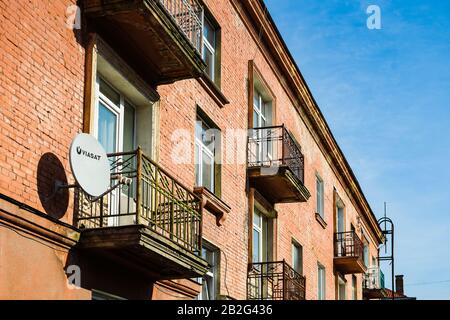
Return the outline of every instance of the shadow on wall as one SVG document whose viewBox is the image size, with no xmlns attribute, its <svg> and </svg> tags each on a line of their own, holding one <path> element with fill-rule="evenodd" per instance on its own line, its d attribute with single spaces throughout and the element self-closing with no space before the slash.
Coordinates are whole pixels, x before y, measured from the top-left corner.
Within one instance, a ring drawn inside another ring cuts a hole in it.
<svg viewBox="0 0 450 320">
<path fill-rule="evenodd" d="M 68 209 L 69 199 L 69 189 L 59 189 L 57 193 L 54 186 L 57 182 L 63 185 L 68 184 L 66 173 L 63 165 L 56 155 L 52 153 L 44 153 L 41 157 L 38 164 L 37 173 L 37 189 L 41 204 L 47 214 L 54 218 L 59 219 L 63 217 Z"/>
</svg>

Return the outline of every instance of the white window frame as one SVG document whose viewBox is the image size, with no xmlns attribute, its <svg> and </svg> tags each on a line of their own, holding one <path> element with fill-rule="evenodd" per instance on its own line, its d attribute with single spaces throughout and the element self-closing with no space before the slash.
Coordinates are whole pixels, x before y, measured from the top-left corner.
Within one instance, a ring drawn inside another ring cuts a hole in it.
<svg viewBox="0 0 450 320">
<path fill-rule="evenodd" d="M 198 152 L 197 156 L 198 166 L 198 175 L 196 178 L 196 182 L 197 186 L 201 186 L 205 187 L 210 191 L 214 193 L 215 191 L 215 165 L 216 167 L 215 158 L 215 153 L 210 150 L 207 145 L 203 143 L 204 142 L 197 137 L 197 132 L 195 132 L 195 144 L 197 148 Z M 207 156 L 211 157 L 211 186 L 205 186 L 203 180 L 203 169 L 204 171 L 203 164 L 204 164 L 203 159 L 203 152 L 207 153 Z M 211 129 L 205 121 L 199 116 L 196 120 L 197 122 L 200 121 L 204 124 L 210 129 Z M 214 150 L 216 150 L 216 140 L 214 136 Z M 197 130 L 197 125 L 196 128 Z"/>
<path fill-rule="evenodd" d="M 96 99 L 94 117 L 94 128 L 93 132 L 95 137 L 98 139 L 98 131 L 99 109 L 100 111 L 99 104 L 100 102 L 108 108 L 112 112 L 117 116 L 116 129 L 116 150 L 113 151 L 114 153 L 123 151 L 123 132 L 124 128 L 125 108 L 125 99 L 134 110 L 134 115 L 135 113 L 133 128 L 134 126 L 133 139 L 133 144 L 136 145 L 136 108 L 125 96 L 103 77 L 97 73 L 96 82 Z M 120 103 L 121 104 L 117 105 L 106 96 L 100 92 L 100 79 L 108 85 L 119 95 Z M 131 150 L 124 150 L 127 151 L 133 151 Z"/>
</svg>

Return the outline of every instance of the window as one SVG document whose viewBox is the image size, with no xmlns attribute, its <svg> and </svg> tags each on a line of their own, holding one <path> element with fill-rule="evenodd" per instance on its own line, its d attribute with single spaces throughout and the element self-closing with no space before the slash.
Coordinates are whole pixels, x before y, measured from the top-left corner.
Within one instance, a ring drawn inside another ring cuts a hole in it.
<svg viewBox="0 0 450 320">
<path fill-rule="evenodd" d="M 324 184 L 322 179 L 318 176 L 316 176 L 316 192 L 317 196 L 316 203 L 316 210 L 319 215 L 323 218 L 324 218 Z"/>
<path fill-rule="evenodd" d="M 97 79 L 98 94 L 97 115 L 97 137 L 99 141 L 108 153 L 134 150 L 135 146 L 135 107 L 128 101 L 126 97 L 119 93 L 113 86 L 109 84 L 100 76 Z"/>
<path fill-rule="evenodd" d="M 338 300 L 346 300 L 346 283 L 345 279 L 340 276 L 338 276 Z"/>
<path fill-rule="evenodd" d="M 345 232 L 344 208 L 342 207 L 343 206 L 337 205 L 336 210 L 337 218 L 336 216 L 337 223 L 336 225 L 338 233 Z"/>
<path fill-rule="evenodd" d="M 319 263 L 318 264 L 318 300 L 325 300 L 325 275 L 326 277 L 325 267 Z"/>
<path fill-rule="evenodd" d="M 258 89 L 263 85 L 259 84 L 255 86 L 254 92 L 253 111 L 253 128 L 259 128 L 270 127 L 272 124 L 272 104 L 269 98 L 267 93 L 265 94 L 262 93 L 262 89 Z M 269 137 L 272 133 L 271 129 L 265 130 L 255 130 L 256 146 L 256 157 L 257 162 L 269 163 L 272 158 L 273 149 L 273 145 L 274 141 Z"/>
<path fill-rule="evenodd" d="M 220 34 L 220 29 L 217 24 L 209 13 L 205 11 L 205 15 L 203 29 L 203 40 L 202 57 L 206 65 L 205 73 L 215 84 L 219 86 L 220 78 L 220 58 L 219 54 Z"/>
<path fill-rule="evenodd" d="M 302 246 L 297 243 L 298 242 L 293 241 L 292 244 L 292 259 L 293 269 L 301 275 L 303 274 L 303 255 Z"/>
<path fill-rule="evenodd" d="M 363 250 L 363 259 L 365 266 L 369 266 L 369 245 L 367 239 L 364 239 L 363 241 L 364 245 Z"/>
<path fill-rule="evenodd" d="M 96 123 L 94 133 L 100 143 L 104 148 L 107 153 L 114 153 L 135 150 L 135 143 L 136 133 L 135 128 L 136 118 L 135 116 L 136 110 L 134 106 L 127 97 L 116 89 L 113 85 L 109 83 L 100 75 L 98 75 L 96 86 L 96 107 L 95 111 Z M 134 204 L 133 200 L 135 191 L 134 181 L 130 186 L 122 186 L 114 190 L 107 195 L 108 199 L 108 211 L 111 216 L 107 218 L 107 222 L 108 226 L 115 226 L 128 224 L 132 222 L 130 216 L 120 216 L 121 210 L 120 204 L 129 203 L 132 207 Z"/>
<path fill-rule="evenodd" d="M 259 90 L 255 88 L 254 92 L 253 113 L 253 127 L 256 128 L 270 126 L 271 124 L 271 113 L 270 102 L 265 99 Z"/>
<path fill-rule="evenodd" d="M 266 262 L 269 257 L 268 232 L 268 218 L 255 206 L 254 210 L 253 223 L 253 236 L 252 261 L 256 263 L 257 262 Z"/>
<path fill-rule="evenodd" d="M 202 258 L 206 260 L 210 266 L 210 268 L 203 278 L 199 279 L 199 281 L 202 285 L 202 290 L 196 299 L 201 300 L 216 300 L 218 293 L 219 265 L 219 261 L 220 251 L 216 248 L 209 244 L 205 244 L 202 249 Z"/>
<path fill-rule="evenodd" d="M 357 300 L 357 279 L 355 275 L 352 275 L 352 298 L 353 300 Z"/>
<path fill-rule="evenodd" d="M 215 169 L 216 165 L 215 161 L 216 143 L 215 135 L 220 133 L 219 131 L 210 127 L 200 116 L 197 116 L 195 131 L 195 167 L 196 185 L 205 187 L 210 191 L 214 193 L 215 191 Z"/>
</svg>

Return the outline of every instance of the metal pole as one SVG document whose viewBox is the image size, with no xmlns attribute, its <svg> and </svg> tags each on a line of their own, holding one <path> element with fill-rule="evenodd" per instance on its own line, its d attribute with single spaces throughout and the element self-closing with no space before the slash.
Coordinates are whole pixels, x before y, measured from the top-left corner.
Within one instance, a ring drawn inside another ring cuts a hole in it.
<svg viewBox="0 0 450 320">
<path fill-rule="evenodd" d="M 394 279 L 395 275 L 394 262 L 394 226 L 392 222 L 391 241 L 391 247 L 392 265 L 392 281 L 393 295 L 392 300 L 394 300 Z M 396 291 L 396 288 L 395 289 Z"/>
</svg>

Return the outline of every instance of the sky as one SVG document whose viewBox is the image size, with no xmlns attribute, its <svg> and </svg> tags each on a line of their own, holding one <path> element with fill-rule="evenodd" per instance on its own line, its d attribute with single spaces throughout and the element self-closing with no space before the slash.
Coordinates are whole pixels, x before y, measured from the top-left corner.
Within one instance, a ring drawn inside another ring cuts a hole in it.
<svg viewBox="0 0 450 320">
<path fill-rule="evenodd" d="M 383 202 L 387 201 L 387 214 L 395 223 L 395 274 L 405 274 L 405 294 L 422 299 L 450 299 L 450 32 L 450 0 L 435 1 L 419 0 L 319 0 L 264 0 L 342 150 L 353 169 L 370 204 L 377 217 L 383 216 Z M 369 5 L 379 5 L 381 16 L 381 29 L 368 29 L 366 20 L 372 15 L 365 12 Z M 390 271 L 389 263 L 383 262 L 382 268 L 387 278 Z M 390 280 L 385 284 L 390 288 Z"/>
</svg>

